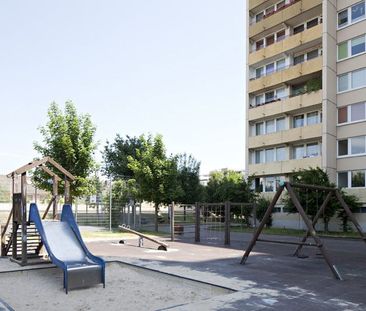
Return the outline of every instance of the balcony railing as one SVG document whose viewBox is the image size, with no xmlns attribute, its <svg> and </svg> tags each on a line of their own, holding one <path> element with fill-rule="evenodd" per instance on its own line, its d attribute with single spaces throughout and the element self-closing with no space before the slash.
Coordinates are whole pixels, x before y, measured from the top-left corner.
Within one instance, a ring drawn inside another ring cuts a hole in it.
<svg viewBox="0 0 366 311">
<path fill-rule="evenodd" d="M 296 3 L 297 2 L 302 1 L 300 0 L 291 0 L 290 2 L 280 8 L 269 13 L 265 15 L 264 14 L 262 19 L 258 21 L 254 20 L 250 22 L 250 25 L 257 23 L 275 14 L 279 12 Z"/>
<path fill-rule="evenodd" d="M 267 73 L 257 77 L 257 76 L 252 77 L 248 80 L 251 81 L 253 81 L 264 77 L 269 76 L 273 74 L 287 69 L 292 67 L 297 66 L 301 64 L 303 64 L 309 61 L 316 59 L 320 57 L 322 57 L 322 55 L 318 55 L 318 56 L 308 60 L 295 64 L 289 64 L 276 69 L 272 71 L 267 74 Z M 265 67 L 266 65 L 262 66 Z"/>
</svg>

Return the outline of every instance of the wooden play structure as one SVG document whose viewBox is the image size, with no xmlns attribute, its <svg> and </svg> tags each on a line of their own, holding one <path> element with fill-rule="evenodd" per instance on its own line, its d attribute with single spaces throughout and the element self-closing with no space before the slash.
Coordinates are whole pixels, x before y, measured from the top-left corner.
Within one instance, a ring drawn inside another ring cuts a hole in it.
<svg viewBox="0 0 366 311">
<path fill-rule="evenodd" d="M 287 182 L 280 183 L 280 185 L 273 199 L 267 209 L 262 221 L 256 230 L 241 260 L 241 264 L 245 264 L 245 263 L 257 241 L 261 242 L 265 242 L 283 244 L 297 245 L 294 255 L 299 257 L 301 249 L 305 246 L 317 247 L 320 251 L 329 267 L 336 279 L 342 280 L 342 277 L 332 260 L 322 241 L 317 234 L 315 227 L 319 219 L 327 207 L 332 197 L 335 197 L 342 207 L 360 235 L 363 241 L 366 242 L 366 237 L 363 232 L 361 227 L 354 216 L 352 212 L 342 197 L 340 190 L 338 188 L 326 187 L 315 185 L 299 184 Z M 300 242 L 286 241 L 280 241 L 264 239 L 260 239 L 259 237 L 272 212 L 284 189 L 288 190 L 288 194 L 297 211 L 306 225 L 307 229 L 306 233 Z M 300 189 L 304 189 L 312 191 L 323 191 L 327 194 L 323 203 L 312 221 L 309 218 L 301 204 L 294 188 Z M 314 239 L 315 243 L 307 243 L 306 241 L 310 236 Z"/>
<path fill-rule="evenodd" d="M 136 235 L 139 237 L 139 247 L 142 247 L 143 245 L 143 239 L 146 239 L 157 244 L 158 244 L 158 250 L 162 250 L 167 251 L 168 245 L 165 243 L 157 240 L 139 232 L 129 228 L 128 226 L 124 225 L 118 227 L 120 228 L 120 229 Z"/>
<path fill-rule="evenodd" d="M 7 177 L 12 179 L 12 209 L 1 232 L 1 256 L 8 256 L 11 252 L 11 260 L 21 265 L 25 265 L 30 264 L 29 258 L 38 258 L 42 243 L 35 226 L 28 221 L 27 200 L 27 172 L 34 169 L 41 169 L 52 178 L 52 197 L 41 219 L 46 218 L 52 205 L 52 219 L 56 218 L 58 200 L 59 198 L 58 187 L 58 183 L 63 180 L 64 182 L 64 198 L 65 204 L 70 203 L 70 183 L 75 180 L 75 177 L 50 157 L 45 158 L 33 161 L 8 174 Z M 16 178 L 20 178 L 20 192 L 16 192 L 15 182 Z M 8 234 L 7 230 L 12 219 L 12 228 Z M 59 175 L 53 172 L 57 171 L 63 175 L 63 179 Z"/>
</svg>

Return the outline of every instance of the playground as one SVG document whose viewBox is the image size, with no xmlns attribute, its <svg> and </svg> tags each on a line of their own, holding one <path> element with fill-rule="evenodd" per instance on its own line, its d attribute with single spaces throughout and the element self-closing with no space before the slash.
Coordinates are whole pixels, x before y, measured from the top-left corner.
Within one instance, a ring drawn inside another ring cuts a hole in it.
<svg viewBox="0 0 366 311">
<path fill-rule="evenodd" d="M 253 234 L 238 230 L 242 224 L 253 220 L 249 213 L 254 207 L 236 203 L 196 204 L 195 208 L 184 208 L 182 216 L 184 221 L 175 223 L 174 203 L 169 210 L 170 225 L 161 225 L 161 231 L 156 235 L 140 232 L 122 224 L 117 232 L 101 231 L 98 238 L 94 238 L 98 232 L 88 233 L 88 229 L 77 224 L 69 197 L 70 187 L 73 176 L 49 157 L 26 164 L 9 175 L 14 180 L 20 174 L 20 192 L 13 191 L 13 207 L 2 233 L 0 267 L 0 310 L 119 310 L 230 310 L 366 310 L 366 300 L 364 296 L 366 282 L 365 237 L 362 228 L 343 199 L 338 189 L 285 182 L 280 185 L 261 222 L 253 226 Z M 270 236 L 262 231 L 281 193 L 287 190 L 306 228 L 299 236 Z M 337 199 L 358 232 L 358 237 L 350 239 L 320 236 L 316 229 L 317 223 L 332 197 Z M 27 204 L 26 189 L 26 173 L 34 168 L 41 169 L 53 178 L 53 195 L 46 211 L 40 212 L 36 203 Z M 294 188 L 324 191 L 325 199 L 314 218 L 310 220 L 295 192 Z M 60 180 L 64 181 L 64 202 L 61 213 L 57 213 L 57 203 L 60 198 L 57 185 Z M 63 174 L 63 179 L 48 169 L 46 165 L 51 165 Z M 241 215 L 233 217 L 233 211 L 241 211 Z"/>
</svg>

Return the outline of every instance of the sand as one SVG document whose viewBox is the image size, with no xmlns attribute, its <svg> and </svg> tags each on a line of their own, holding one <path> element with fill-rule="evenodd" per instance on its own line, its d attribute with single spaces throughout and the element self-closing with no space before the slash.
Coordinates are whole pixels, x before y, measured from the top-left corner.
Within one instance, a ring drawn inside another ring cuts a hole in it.
<svg viewBox="0 0 366 311">
<path fill-rule="evenodd" d="M 231 293 L 231 291 L 218 287 L 204 284 L 189 280 L 119 263 L 108 263 L 106 270 L 106 286 L 104 290 L 102 285 L 84 289 L 72 290 L 66 295 L 63 289 L 63 277 L 61 269 L 53 268 L 3 273 L 0 274 L 0 297 L 17 311 L 26 310 L 120 310 L 157 310 L 170 308 L 204 300 L 217 296 Z"/>
</svg>

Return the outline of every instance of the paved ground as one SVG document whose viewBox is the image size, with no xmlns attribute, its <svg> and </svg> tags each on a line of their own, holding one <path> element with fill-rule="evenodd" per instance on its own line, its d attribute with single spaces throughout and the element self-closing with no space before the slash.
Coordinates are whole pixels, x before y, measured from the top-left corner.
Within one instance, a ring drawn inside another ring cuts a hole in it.
<svg viewBox="0 0 366 311">
<path fill-rule="evenodd" d="M 175 242 L 166 241 L 170 245 L 169 252 L 158 251 L 153 243 L 146 241 L 143 248 L 139 248 L 137 239 L 129 239 L 126 244 L 120 244 L 116 241 L 103 241 L 87 242 L 88 246 L 93 253 L 104 257 L 109 260 L 117 260 L 180 276 L 186 277 L 230 288 L 237 291 L 232 294 L 222 295 L 189 305 L 176 307 L 168 310 L 285 310 L 293 311 L 302 310 L 366 310 L 366 244 L 361 241 L 330 239 L 323 239 L 338 269 L 346 280 L 342 281 L 335 280 L 327 265 L 316 249 L 306 249 L 305 253 L 310 257 L 303 259 L 299 259 L 292 256 L 294 246 L 263 243 L 257 243 L 245 266 L 239 264 L 244 249 L 252 234 L 232 234 L 232 245 L 228 248 L 218 245 L 222 240 L 216 240 L 211 236 L 213 244 L 194 244 L 192 239 Z M 9 266 L 15 267 L 7 261 L 0 260 L 0 271 L 9 270 Z M 298 241 L 298 238 L 284 237 L 271 237 L 263 235 L 263 238 L 272 238 Z"/>
<path fill-rule="evenodd" d="M 178 308 L 184 310 L 331 310 L 366 310 L 366 244 L 361 241 L 330 239 L 323 239 L 338 269 L 345 280 L 341 281 L 335 280 L 327 265 L 316 249 L 306 249 L 304 253 L 310 256 L 304 260 L 292 256 L 294 246 L 263 243 L 257 243 L 245 266 L 239 264 L 243 251 L 251 236 L 250 234 L 232 234 L 232 246 L 228 248 L 212 245 L 206 245 L 183 242 L 169 242 L 170 248 L 168 252 L 157 251 L 155 245 L 146 241 L 144 249 L 137 247 L 137 240 L 128 240 L 128 244 L 122 245 L 115 242 L 89 242 L 89 247 L 96 254 L 106 256 L 142 266 L 215 284 L 228 287 L 239 291 L 234 294 L 218 297 L 202 303 Z M 273 238 L 297 241 L 299 238 L 283 237 L 272 237 L 263 235 L 264 238 Z"/>
</svg>

